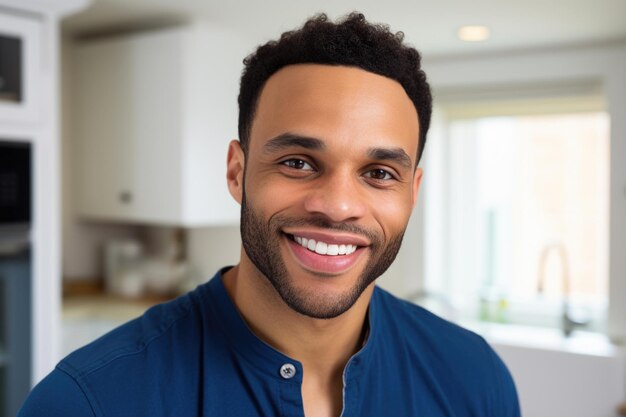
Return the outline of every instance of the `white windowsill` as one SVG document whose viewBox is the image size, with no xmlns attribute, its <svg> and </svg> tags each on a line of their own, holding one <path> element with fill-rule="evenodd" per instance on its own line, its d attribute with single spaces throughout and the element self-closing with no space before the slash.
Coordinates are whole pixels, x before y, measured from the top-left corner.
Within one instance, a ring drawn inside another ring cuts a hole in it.
<svg viewBox="0 0 626 417">
<path fill-rule="evenodd" d="M 458 324 L 481 335 L 491 344 L 554 351 L 573 354 L 612 358 L 619 357 L 626 357 L 626 348 L 613 342 L 606 336 L 601 334 L 582 331 L 574 331 L 570 337 L 565 337 L 560 329 L 544 328 L 511 324 L 504 324 L 474 321 L 460 321 Z"/>
</svg>

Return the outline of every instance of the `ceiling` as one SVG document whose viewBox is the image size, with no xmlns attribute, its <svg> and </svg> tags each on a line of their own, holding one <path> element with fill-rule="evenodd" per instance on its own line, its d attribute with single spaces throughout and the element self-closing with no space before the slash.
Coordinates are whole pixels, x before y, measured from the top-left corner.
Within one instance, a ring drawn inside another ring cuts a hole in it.
<svg viewBox="0 0 626 417">
<path fill-rule="evenodd" d="M 90 8 L 63 21 L 63 31 L 71 35 L 82 35 L 136 27 L 167 25 L 200 17 L 212 24 L 231 28 L 258 44 L 277 37 L 281 32 L 298 27 L 310 15 L 323 11 L 335 18 L 356 9 L 363 12 L 370 21 L 388 23 L 394 31 L 402 30 L 406 35 L 406 39 L 429 57 L 524 49 L 546 48 L 564 45 L 576 45 L 626 41 L 626 0 L 383 0 L 267 0 L 263 1 L 249 0 L 94 0 Z M 491 28 L 492 36 L 490 40 L 480 43 L 469 43 L 458 40 L 455 34 L 459 26 L 467 24 L 484 24 Z"/>
</svg>

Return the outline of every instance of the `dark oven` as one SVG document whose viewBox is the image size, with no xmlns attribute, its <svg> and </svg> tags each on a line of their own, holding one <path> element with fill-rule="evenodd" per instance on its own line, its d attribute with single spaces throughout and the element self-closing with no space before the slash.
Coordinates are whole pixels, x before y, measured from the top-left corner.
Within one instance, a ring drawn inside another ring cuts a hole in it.
<svg viewBox="0 0 626 417">
<path fill-rule="evenodd" d="M 32 180 L 31 176 L 31 144 L 24 142 L 0 140 L 0 228 L 11 226 L 28 226 L 31 222 L 31 192 L 32 188 L 31 184 Z"/>
</svg>

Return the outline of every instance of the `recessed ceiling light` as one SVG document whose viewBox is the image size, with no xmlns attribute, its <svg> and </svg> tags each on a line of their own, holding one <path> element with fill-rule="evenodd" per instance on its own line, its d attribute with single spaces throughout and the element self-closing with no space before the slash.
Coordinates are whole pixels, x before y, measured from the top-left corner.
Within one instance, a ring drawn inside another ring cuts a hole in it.
<svg viewBox="0 0 626 417">
<path fill-rule="evenodd" d="M 464 41 L 471 42 L 476 42 L 483 41 L 487 40 L 490 36 L 490 30 L 487 26 L 481 25 L 467 25 L 459 28 L 458 33 L 459 39 Z"/>
</svg>

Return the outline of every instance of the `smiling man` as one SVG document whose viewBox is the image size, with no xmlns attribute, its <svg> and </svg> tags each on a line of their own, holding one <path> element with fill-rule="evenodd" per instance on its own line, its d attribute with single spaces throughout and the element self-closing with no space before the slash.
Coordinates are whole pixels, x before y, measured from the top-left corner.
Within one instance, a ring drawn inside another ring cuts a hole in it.
<svg viewBox="0 0 626 417">
<path fill-rule="evenodd" d="M 246 59 L 240 92 L 239 141 L 230 142 L 226 176 L 231 194 L 241 205 L 241 256 L 239 265 L 221 270 L 210 282 L 170 303 L 154 307 L 145 314 L 64 359 L 32 393 L 19 416 L 381 416 L 468 416 L 518 417 L 519 409 L 514 384 L 504 364 L 482 338 L 380 290 L 373 282 L 393 263 L 418 195 L 423 171 L 417 166 L 425 145 L 431 110 L 431 94 L 417 52 L 383 26 L 369 24 L 360 14 L 353 14 L 338 23 L 328 22 L 323 14 L 308 21 L 300 30 L 284 34 L 278 42 L 267 43 Z"/>
</svg>

